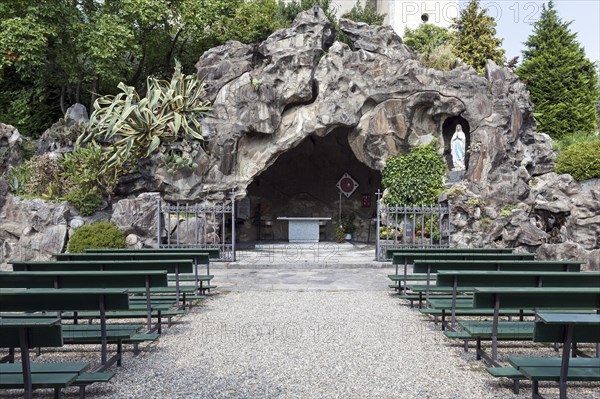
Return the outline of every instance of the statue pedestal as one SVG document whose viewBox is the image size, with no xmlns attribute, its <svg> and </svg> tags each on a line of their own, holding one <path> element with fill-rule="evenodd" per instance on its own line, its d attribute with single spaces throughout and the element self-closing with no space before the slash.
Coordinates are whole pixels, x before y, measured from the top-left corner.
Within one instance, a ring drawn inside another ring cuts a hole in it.
<svg viewBox="0 0 600 399">
<path fill-rule="evenodd" d="M 447 181 L 450 183 L 456 183 L 461 181 L 464 180 L 465 172 L 465 170 L 452 170 L 447 173 Z"/>
</svg>

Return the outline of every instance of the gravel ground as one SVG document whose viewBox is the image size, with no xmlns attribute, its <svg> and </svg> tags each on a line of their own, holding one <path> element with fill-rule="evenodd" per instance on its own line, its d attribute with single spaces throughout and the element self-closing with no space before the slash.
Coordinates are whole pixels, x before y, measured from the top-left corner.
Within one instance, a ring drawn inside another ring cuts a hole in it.
<svg viewBox="0 0 600 399">
<path fill-rule="evenodd" d="M 134 359 L 129 351 L 125 356 L 124 363 L 111 383 L 89 387 L 86 397 L 94 399 L 123 398 L 417 398 L 530 398 L 531 392 L 527 382 L 519 395 L 512 395 L 509 383 L 489 377 L 480 361 L 476 361 L 472 350 L 465 354 L 460 346 L 447 340 L 437 328 L 416 310 L 404 305 L 387 291 L 247 291 L 216 294 L 179 320 L 176 325 L 165 330 L 161 339 Z M 579 384 L 570 389 L 570 399 L 599 398 L 598 385 Z M 42 355 L 40 361 L 81 359 L 81 353 L 61 352 Z M 558 389 L 553 385 L 542 385 L 542 393 L 550 399 L 558 398 Z M 97 353 L 88 352 L 92 347 L 86 347 L 85 358 L 97 359 Z M 36 398 L 48 397 L 49 391 L 36 391 Z M 77 397 L 77 390 L 70 388 L 66 397 Z M 19 395 L 7 393 L 11 398 Z"/>
</svg>

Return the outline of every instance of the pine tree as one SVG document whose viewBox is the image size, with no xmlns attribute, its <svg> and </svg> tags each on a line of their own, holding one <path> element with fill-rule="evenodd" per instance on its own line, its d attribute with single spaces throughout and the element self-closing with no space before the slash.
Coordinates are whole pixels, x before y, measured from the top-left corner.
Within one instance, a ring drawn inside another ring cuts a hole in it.
<svg viewBox="0 0 600 399">
<path fill-rule="evenodd" d="M 555 139 L 574 133 L 588 133 L 596 130 L 598 118 L 596 107 L 599 95 L 598 88 L 598 79 L 595 65 L 586 58 L 584 50 L 576 39 L 576 34 L 571 32 L 569 28 L 571 22 L 563 22 L 559 17 L 552 1 L 543 7 L 540 18 L 534 25 L 534 30 L 525 43 L 526 49 L 523 53 L 523 62 L 516 72 L 521 79 L 525 80 L 535 107 L 538 130 L 546 133 Z"/>
<path fill-rule="evenodd" d="M 502 40 L 496 37 L 496 22 L 491 16 L 487 15 L 487 10 L 480 8 L 479 0 L 471 0 L 468 4 L 466 8 L 461 11 L 459 17 L 454 20 L 452 28 L 456 30 L 453 46 L 455 54 L 466 63 L 472 66 L 480 73 L 484 70 L 485 64 L 488 59 L 492 60 L 498 64 L 503 65 L 505 61 L 504 54 L 505 50 L 501 48 Z"/>
</svg>

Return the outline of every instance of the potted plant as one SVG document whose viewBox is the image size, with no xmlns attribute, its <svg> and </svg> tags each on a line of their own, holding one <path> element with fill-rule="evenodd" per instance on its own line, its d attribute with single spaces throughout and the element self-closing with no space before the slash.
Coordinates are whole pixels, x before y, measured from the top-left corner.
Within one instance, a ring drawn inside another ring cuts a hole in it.
<svg viewBox="0 0 600 399">
<path fill-rule="evenodd" d="M 344 241 L 346 235 L 345 230 L 343 224 L 342 225 L 341 223 L 336 226 L 335 237 L 336 235 L 336 242 L 340 243 Z"/>
<path fill-rule="evenodd" d="M 354 223 L 355 219 L 355 214 L 352 213 L 348 215 L 342 215 L 342 225 L 344 232 L 345 235 L 345 239 L 350 240 L 352 239 L 352 236 L 356 229 L 356 227 Z"/>
</svg>

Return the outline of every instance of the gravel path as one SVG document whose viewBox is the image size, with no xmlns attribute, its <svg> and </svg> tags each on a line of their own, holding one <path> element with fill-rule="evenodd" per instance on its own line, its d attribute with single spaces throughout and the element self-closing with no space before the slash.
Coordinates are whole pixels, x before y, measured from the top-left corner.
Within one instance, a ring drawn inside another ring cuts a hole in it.
<svg viewBox="0 0 600 399">
<path fill-rule="evenodd" d="M 111 384 L 90 390 L 94 398 L 467 398 L 529 398 L 530 390 L 525 388 L 520 395 L 512 395 L 509 386 L 489 377 L 483 370 L 482 362 L 474 361 L 472 351 L 465 356 L 459 347 L 453 346 L 412 308 L 400 306 L 398 300 L 385 291 L 354 292 L 304 291 L 227 292 L 211 297 L 204 305 L 182 318 L 179 324 L 167 330 L 157 346 L 138 358 L 128 359 Z M 597 394 L 585 390 L 576 398 L 598 398 Z M 559 391 L 551 388 L 550 393 Z"/>
</svg>

